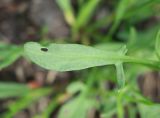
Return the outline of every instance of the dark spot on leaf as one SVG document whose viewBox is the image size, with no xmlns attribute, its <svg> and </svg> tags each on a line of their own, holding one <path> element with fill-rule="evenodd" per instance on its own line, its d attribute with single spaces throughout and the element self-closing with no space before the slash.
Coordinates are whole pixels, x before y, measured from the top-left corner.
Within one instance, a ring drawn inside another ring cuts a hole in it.
<svg viewBox="0 0 160 118">
<path fill-rule="evenodd" d="M 41 51 L 47 52 L 49 50 L 46 48 L 41 48 Z"/>
</svg>

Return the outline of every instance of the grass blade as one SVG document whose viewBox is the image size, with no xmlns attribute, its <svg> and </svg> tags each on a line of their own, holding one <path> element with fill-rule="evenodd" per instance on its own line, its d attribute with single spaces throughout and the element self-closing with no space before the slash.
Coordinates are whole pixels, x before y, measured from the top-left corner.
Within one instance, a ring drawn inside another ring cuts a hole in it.
<svg viewBox="0 0 160 118">
<path fill-rule="evenodd" d="M 23 48 L 20 46 L 9 45 L 1 43 L 0 44 L 0 70 L 10 65 L 14 62 L 21 56 L 23 52 Z"/>
<path fill-rule="evenodd" d="M 74 24 L 75 20 L 75 18 L 72 6 L 71 5 L 71 1 L 69 0 L 56 0 L 57 3 L 62 10 L 64 14 L 65 18 L 68 23 L 68 24 L 72 26 Z"/>
<path fill-rule="evenodd" d="M 159 59 L 160 59 L 160 29 L 157 34 L 155 47 L 156 54 Z"/>
<path fill-rule="evenodd" d="M 75 25 L 76 29 L 80 29 L 78 28 L 85 26 L 88 22 L 90 19 L 92 15 L 94 10 L 95 10 L 100 0 L 90 0 L 85 4 L 84 5 L 81 9 L 76 20 Z"/>
<path fill-rule="evenodd" d="M 112 35 L 115 31 L 119 25 L 126 11 L 128 6 L 129 0 L 120 0 L 120 1 L 117 7 L 115 15 L 115 19 L 112 27 L 111 28 L 110 32 L 108 32 Z"/>
<path fill-rule="evenodd" d="M 22 96 L 29 92 L 30 89 L 28 88 L 29 87 L 23 84 L 12 83 L 8 83 L 0 82 L 0 99 L 8 98 L 13 97 L 17 97 Z"/>
</svg>

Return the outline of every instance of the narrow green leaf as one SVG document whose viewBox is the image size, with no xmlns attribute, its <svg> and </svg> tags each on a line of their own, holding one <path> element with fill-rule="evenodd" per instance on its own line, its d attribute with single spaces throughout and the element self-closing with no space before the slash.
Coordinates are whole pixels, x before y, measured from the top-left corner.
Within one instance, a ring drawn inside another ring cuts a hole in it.
<svg viewBox="0 0 160 118">
<path fill-rule="evenodd" d="M 155 47 L 155 50 L 158 58 L 160 59 L 160 29 L 159 32 L 157 34 Z"/>
<path fill-rule="evenodd" d="M 118 62 L 120 63 L 115 64 L 117 73 L 117 77 L 118 87 L 120 89 L 124 87 L 125 85 L 125 76 L 123 66 L 123 62 Z M 121 47 L 121 49 L 119 51 L 119 52 L 121 55 L 125 55 L 127 52 L 127 50 L 126 46 L 125 46 Z"/>
<path fill-rule="evenodd" d="M 49 69 L 59 71 L 65 71 L 78 70 L 96 66 L 100 66 L 104 65 L 113 64 L 117 62 L 118 61 L 112 58 L 116 57 L 120 54 L 118 53 L 117 53 L 109 51 L 104 51 L 94 48 L 82 45 L 74 44 L 52 44 L 47 47 L 48 48 L 43 48 L 40 44 L 32 42 L 25 44 L 24 49 L 25 47 L 25 52 L 30 59 L 37 64 L 47 69 Z M 47 50 L 42 50 L 45 49 Z"/>
<path fill-rule="evenodd" d="M 41 114 L 37 114 L 33 117 L 31 118 L 49 118 L 51 115 L 56 109 L 59 105 L 58 97 L 53 96 L 55 97 L 53 98 L 52 98 L 49 104 Z"/>
<path fill-rule="evenodd" d="M 138 107 L 140 112 L 140 116 L 143 118 L 159 118 L 160 116 L 160 105 L 158 104 L 151 105 L 139 104 Z"/>
<path fill-rule="evenodd" d="M 10 65 L 14 62 L 22 55 L 23 49 L 21 46 L 7 45 L 9 44 L 0 43 L 0 70 Z"/>
<path fill-rule="evenodd" d="M 78 29 L 81 27 L 85 26 L 87 24 L 91 17 L 93 13 L 93 12 L 96 8 L 100 0 L 91 0 L 87 1 L 87 3 L 83 5 L 79 13 L 75 23 L 75 27 Z"/>
<path fill-rule="evenodd" d="M 71 94 L 75 94 L 75 93 L 80 91 L 80 92 L 85 90 L 86 88 L 86 87 L 82 82 L 76 81 L 78 82 L 74 82 L 70 84 L 67 88 L 67 92 Z"/>
<path fill-rule="evenodd" d="M 75 20 L 75 18 L 72 6 L 71 5 L 71 1 L 69 0 L 56 0 L 57 3 L 62 10 L 64 14 L 65 18 L 68 23 L 68 24 L 72 26 L 74 24 Z"/>
<path fill-rule="evenodd" d="M 135 28 L 133 27 L 130 28 L 129 40 L 128 44 L 131 45 L 135 44 L 137 40 L 137 33 Z"/>
<path fill-rule="evenodd" d="M 3 99 L 1 98 L 5 99 L 3 98 L 15 97 L 22 96 L 29 92 L 30 89 L 28 88 L 29 87 L 23 84 L 12 83 L 8 83 L 0 82 L 0 98 Z"/>
<path fill-rule="evenodd" d="M 119 64 L 116 64 L 117 78 L 118 88 L 120 89 L 124 87 L 125 85 L 125 76 L 124 72 L 123 65 L 122 63 L 117 63 Z"/>
<path fill-rule="evenodd" d="M 120 49 L 126 45 L 123 43 L 117 42 L 119 43 L 115 42 L 108 42 L 106 43 L 101 43 L 94 46 L 94 47 L 99 49 L 108 51 L 112 51 L 116 52 L 120 50 L 118 49 Z"/>
<path fill-rule="evenodd" d="M 152 16 L 159 15 L 159 11 L 158 13 L 159 10 L 155 9 L 157 6 L 158 8 L 158 6 L 160 2 L 159 0 L 142 0 L 144 1 L 135 0 L 131 1 L 133 0 L 129 1 L 131 2 L 131 4 L 129 8 L 128 8 L 126 13 L 125 14 L 124 18 L 125 20 L 129 19 L 133 21 L 131 22 L 135 22 L 135 23 L 141 20 L 141 21 Z M 133 18 L 134 17 L 136 18 Z"/>
<path fill-rule="evenodd" d="M 58 118 L 86 118 L 87 114 L 87 113 L 90 109 L 95 107 L 96 105 L 96 104 L 95 100 L 91 99 L 88 99 L 83 96 L 77 96 L 79 97 L 75 98 L 71 101 L 70 101 L 64 105 L 62 107 L 60 110 L 59 115 L 58 113 Z"/>
<path fill-rule="evenodd" d="M 85 1 L 86 0 L 78 0 L 78 4 L 80 8 L 81 7 Z"/>
<path fill-rule="evenodd" d="M 120 0 L 119 4 L 118 5 L 116 10 L 114 22 L 112 27 L 110 31 L 110 34 L 113 34 L 119 25 L 121 21 L 122 20 L 125 13 L 129 4 L 128 4 L 130 0 Z"/>
<path fill-rule="evenodd" d="M 50 88 L 39 88 L 41 89 L 36 89 L 31 91 L 27 94 L 21 98 L 16 101 L 11 103 L 7 106 L 8 108 L 7 112 L 4 114 L 3 118 L 12 118 L 19 112 L 31 105 L 32 105 L 32 103 L 36 101 L 40 98 L 47 95 L 51 92 L 52 89 Z"/>
<path fill-rule="evenodd" d="M 152 60 L 147 60 L 129 57 L 130 56 L 125 56 L 118 52 L 109 51 L 105 51 L 94 48 L 87 46 L 76 44 L 51 44 L 47 47 L 44 47 L 37 43 L 33 42 L 29 42 L 24 45 L 25 54 L 29 57 L 30 60 L 44 68 L 51 70 L 62 71 L 66 71 L 79 70 L 96 66 L 100 66 L 107 65 L 115 64 L 123 62 L 129 62 L 146 65 L 147 66 L 152 67 L 156 69 L 160 69 L 160 62 Z"/>
</svg>

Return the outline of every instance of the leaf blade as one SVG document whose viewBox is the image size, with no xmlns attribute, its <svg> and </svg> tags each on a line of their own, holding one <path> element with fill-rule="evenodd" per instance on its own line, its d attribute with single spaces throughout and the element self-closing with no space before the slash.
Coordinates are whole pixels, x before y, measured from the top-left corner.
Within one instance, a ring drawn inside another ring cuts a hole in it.
<svg viewBox="0 0 160 118">
<path fill-rule="evenodd" d="M 31 61 L 44 68 L 49 70 L 62 71 L 68 71 L 79 70 L 88 68 L 98 66 L 110 65 L 124 62 L 128 62 L 132 63 L 139 64 L 151 67 L 155 69 L 160 69 L 160 62 L 155 60 L 146 60 L 137 58 L 129 57 L 131 56 L 126 56 L 118 51 L 105 51 L 97 49 L 92 47 L 76 44 L 52 44 L 47 47 L 47 51 L 42 51 L 41 48 L 45 48 L 40 45 L 40 44 L 33 42 L 29 42 L 24 45 L 24 50 L 26 55 Z M 123 50 L 124 52 L 127 50 Z"/>
<path fill-rule="evenodd" d="M 20 46 L 11 45 L 2 43 L 0 43 L 0 70 L 10 65 L 16 61 L 21 55 L 22 57 L 23 50 L 24 49 Z"/>
<path fill-rule="evenodd" d="M 156 54 L 159 59 L 160 59 L 160 29 L 157 34 L 155 47 Z"/>
<path fill-rule="evenodd" d="M 57 3 L 63 12 L 66 20 L 68 23 L 68 24 L 72 26 L 74 24 L 75 20 L 74 12 L 72 6 L 71 5 L 71 1 L 69 0 L 56 0 Z"/>
<path fill-rule="evenodd" d="M 101 0 L 89 0 L 81 9 L 76 20 L 75 25 L 76 29 L 78 29 L 86 25 L 90 19 L 92 15 L 94 10 L 95 10 L 97 6 L 100 1 Z"/>
<path fill-rule="evenodd" d="M 13 97 L 17 97 L 22 96 L 29 92 L 30 89 L 27 85 L 14 83 L 8 83 L 0 82 L 0 97 L 1 99 Z"/>
<path fill-rule="evenodd" d="M 49 46 L 48 47 L 48 52 L 44 52 L 40 50 L 42 46 L 37 43 L 31 42 L 26 44 L 25 43 L 24 50 L 25 48 L 25 52 L 30 59 L 37 64 L 47 69 L 49 69 L 59 71 L 65 71 L 78 70 L 96 66 L 108 65 L 109 64 L 114 64 L 117 60 L 116 61 L 111 58 L 118 55 L 117 54 L 113 52 L 107 52 L 87 46 L 80 45 L 76 44 L 52 44 Z M 106 59 L 107 57 L 109 59 Z M 106 58 L 104 58 L 105 56 Z"/>
</svg>

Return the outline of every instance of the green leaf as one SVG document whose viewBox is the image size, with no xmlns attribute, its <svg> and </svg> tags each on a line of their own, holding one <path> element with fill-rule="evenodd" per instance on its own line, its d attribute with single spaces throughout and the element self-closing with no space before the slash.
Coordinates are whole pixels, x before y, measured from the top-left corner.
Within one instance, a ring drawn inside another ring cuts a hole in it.
<svg viewBox="0 0 160 118">
<path fill-rule="evenodd" d="M 65 18 L 69 25 L 70 23 L 71 27 L 74 23 L 75 21 L 75 18 L 72 6 L 71 5 L 71 1 L 69 0 L 56 0 L 57 3 L 62 10 L 64 14 Z"/>
<path fill-rule="evenodd" d="M 135 28 L 133 27 L 130 28 L 129 39 L 128 44 L 129 46 L 134 45 L 137 39 L 137 32 Z"/>
<path fill-rule="evenodd" d="M 124 87 L 125 85 L 125 76 L 124 72 L 123 65 L 122 63 L 118 63 L 117 65 L 116 63 L 117 76 L 118 88 L 120 89 Z"/>
<path fill-rule="evenodd" d="M 59 105 L 58 97 L 53 96 L 55 97 L 53 98 L 52 98 L 50 102 L 49 103 L 49 104 L 44 110 L 41 114 L 37 114 L 33 117 L 31 118 L 49 118 L 51 115 L 56 109 Z"/>
<path fill-rule="evenodd" d="M 125 76 L 123 66 L 123 62 L 118 62 L 120 63 L 114 64 L 116 65 L 117 75 L 117 80 L 119 89 L 123 88 L 125 85 Z M 127 52 L 127 50 L 126 46 L 124 46 L 120 48 L 118 52 L 122 55 L 125 55 Z"/>
<path fill-rule="evenodd" d="M 131 0 L 130 2 L 131 4 L 129 8 L 128 8 L 126 13 L 125 14 L 124 18 L 125 20 L 129 19 L 131 21 L 137 23 L 135 22 L 141 21 L 150 17 L 157 15 L 159 15 L 159 11 L 158 13 L 159 10 L 155 9 L 156 8 L 156 6 L 157 8 L 160 2 L 159 0 L 145 0 L 141 1 L 137 0 Z M 133 18 L 134 17 L 136 18 Z"/>
<path fill-rule="evenodd" d="M 59 115 L 58 113 L 58 118 L 86 118 L 87 114 L 88 111 L 92 108 L 96 106 L 95 102 L 96 103 L 94 100 L 85 98 L 84 96 L 77 96 L 79 97 L 75 98 L 64 105 L 62 107 L 60 110 Z"/>
<path fill-rule="evenodd" d="M 75 23 L 75 27 L 78 29 L 81 27 L 85 26 L 87 24 L 91 17 L 93 13 L 93 12 L 96 8 L 100 0 L 91 0 L 87 1 L 87 3 L 83 5 L 79 13 Z"/>
<path fill-rule="evenodd" d="M 94 48 L 87 46 L 75 44 L 53 44 L 49 45 L 46 49 L 49 51 L 42 51 L 43 46 L 40 45 L 40 44 L 32 42 L 25 44 L 24 49 L 25 47 L 25 52 L 29 58 L 30 59 L 37 64 L 47 69 L 59 71 L 65 71 L 78 70 L 96 66 L 99 66 L 111 64 L 114 64 L 118 61 L 114 59 L 120 53 L 117 53 L 109 51 L 104 51 Z"/>
<path fill-rule="evenodd" d="M 44 96 L 49 95 L 47 94 L 51 93 L 51 90 L 53 89 L 49 88 L 39 88 L 41 89 L 36 89 L 31 91 L 27 94 L 21 98 L 14 102 L 10 102 L 12 103 L 8 104 L 7 109 L 8 109 L 6 113 L 5 111 L 3 118 L 12 118 L 19 112 L 33 104 L 33 102 L 37 101 L 39 99 Z"/>
<path fill-rule="evenodd" d="M 158 58 L 160 59 L 160 29 L 159 32 L 157 34 L 155 47 L 155 50 Z"/>
<path fill-rule="evenodd" d="M 143 118 L 159 118 L 160 116 L 160 105 L 158 104 L 151 105 L 139 104 L 138 107 L 140 112 L 140 116 Z"/>
<path fill-rule="evenodd" d="M 122 55 L 122 53 L 110 51 L 105 51 L 94 48 L 87 46 L 76 44 L 51 44 L 47 47 L 44 47 L 37 43 L 33 42 L 29 42 L 24 45 L 25 54 L 29 57 L 30 60 L 44 68 L 51 70 L 62 71 L 66 71 L 79 70 L 91 67 L 98 66 L 108 65 L 115 64 L 123 62 L 133 62 L 138 64 L 142 64 L 156 69 L 160 69 L 160 67 L 159 62 L 152 60 L 146 60 L 142 59 L 134 58 L 127 56 Z M 124 52 L 126 51 L 124 50 L 123 50 Z"/>
<path fill-rule="evenodd" d="M 71 94 L 75 94 L 75 93 L 80 91 L 80 92 L 85 90 L 86 88 L 86 87 L 82 82 L 76 81 L 78 82 L 74 82 L 70 84 L 67 88 L 67 92 Z"/>
<path fill-rule="evenodd" d="M 113 34 L 119 25 L 121 21 L 122 20 L 125 13 L 128 7 L 129 3 L 130 0 L 120 0 L 120 1 L 117 7 L 115 15 L 115 19 L 112 27 L 110 31 L 110 34 Z"/>
<path fill-rule="evenodd" d="M 122 20 L 124 14 L 128 6 L 128 4 L 130 0 L 120 0 L 120 1 L 116 10 L 116 13 L 115 22 L 120 22 L 120 20 Z"/>
<path fill-rule="evenodd" d="M 14 62 L 22 55 L 23 49 L 21 46 L 7 45 L 9 44 L 0 43 L 0 70 L 10 65 Z"/>
<path fill-rule="evenodd" d="M 94 46 L 94 47 L 99 49 L 108 51 L 112 51 L 116 52 L 120 50 L 118 49 L 120 49 L 126 45 L 123 43 L 117 42 L 119 43 L 115 42 L 108 42 L 106 43 L 101 43 Z"/>
<path fill-rule="evenodd" d="M 1 98 L 5 99 L 3 98 L 15 97 L 22 96 L 29 92 L 30 88 L 29 90 L 29 87 L 23 84 L 9 83 L 0 82 L 0 98 L 3 99 Z"/>
</svg>

